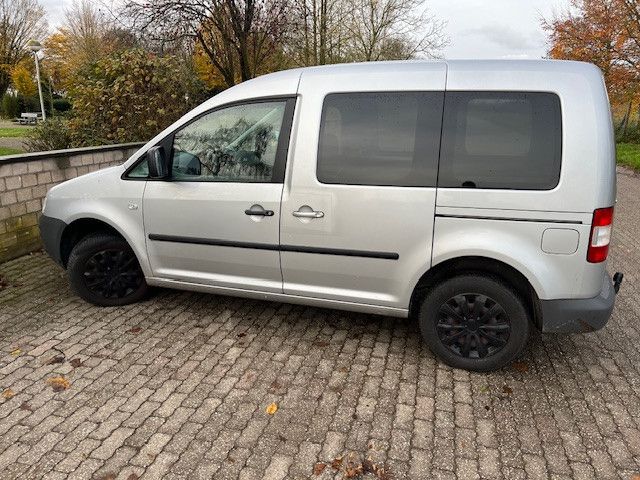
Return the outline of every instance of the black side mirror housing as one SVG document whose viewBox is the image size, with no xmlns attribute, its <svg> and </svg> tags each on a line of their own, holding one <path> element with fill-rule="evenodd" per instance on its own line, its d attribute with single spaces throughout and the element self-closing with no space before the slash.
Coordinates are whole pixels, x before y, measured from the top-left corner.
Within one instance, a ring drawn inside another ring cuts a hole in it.
<svg viewBox="0 0 640 480">
<path fill-rule="evenodd" d="M 164 148 L 160 146 L 154 146 L 147 153 L 147 157 L 149 176 L 152 179 L 165 179 L 169 176 L 167 159 L 165 153 Z"/>
</svg>

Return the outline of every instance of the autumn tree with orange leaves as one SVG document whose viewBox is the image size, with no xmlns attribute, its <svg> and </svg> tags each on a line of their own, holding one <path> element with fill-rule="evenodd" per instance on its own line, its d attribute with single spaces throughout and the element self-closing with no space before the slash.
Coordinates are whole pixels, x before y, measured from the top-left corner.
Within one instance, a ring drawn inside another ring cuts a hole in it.
<svg viewBox="0 0 640 480">
<path fill-rule="evenodd" d="M 626 133 L 634 107 L 638 107 L 640 103 L 640 6 L 637 0 L 572 0 L 571 9 L 549 20 L 544 20 L 543 25 L 550 37 L 550 48 L 548 53 L 551 58 L 576 60 L 594 63 L 603 71 L 614 110 L 622 110 L 622 118 L 618 127 Z"/>
</svg>

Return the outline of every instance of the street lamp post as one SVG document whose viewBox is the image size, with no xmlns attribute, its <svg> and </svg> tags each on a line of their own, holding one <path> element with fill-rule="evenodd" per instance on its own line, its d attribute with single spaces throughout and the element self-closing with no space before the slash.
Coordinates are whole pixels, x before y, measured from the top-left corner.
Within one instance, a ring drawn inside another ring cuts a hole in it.
<svg viewBox="0 0 640 480">
<path fill-rule="evenodd" d="M 40 75 L 38 52 L 42 50 L 42 46 L 37 40 L 32 40 L 27 43 L 27 48 L 33 53 L 35 61 L 37 81 L 41 110 L 43 122 L 46 120 L 46 116 L 43 96 Z"/>
</svg>

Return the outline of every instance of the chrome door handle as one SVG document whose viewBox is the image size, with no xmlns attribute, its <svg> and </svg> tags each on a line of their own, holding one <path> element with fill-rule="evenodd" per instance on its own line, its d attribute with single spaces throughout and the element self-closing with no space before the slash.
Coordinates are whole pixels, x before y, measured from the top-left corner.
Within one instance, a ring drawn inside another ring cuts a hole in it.
<svg viewBox="0 0 640 480">
<path fill-rule="evenodd" d="M 324 212 L 320 211 L 303 211 L 299 210 L 293 212 L 293 216 L 301 218 L 323 218 L 324 216 Z"/>
</svg>

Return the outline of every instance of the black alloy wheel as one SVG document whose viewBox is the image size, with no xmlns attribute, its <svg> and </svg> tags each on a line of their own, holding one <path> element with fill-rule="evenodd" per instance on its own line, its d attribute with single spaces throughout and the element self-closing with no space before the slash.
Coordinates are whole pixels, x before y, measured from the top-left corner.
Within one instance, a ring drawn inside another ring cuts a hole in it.
<svg viewBox="0 0 640 480">
<path fill-rule="evenodd" d="M 133 303 L 144 298 L 149 290 L 142 270 L 135 254 L 124 238 L 108 233 L 94 233 L 80 240 L 74 247 L 70 254 L 67 266 L 71 287 L 80 297 L 89 302 L 101 306 L 118 306 Z"/>
<path fill-rule="evenodd" d="M 462 274 L 442 281 L 431 287 L 425 296 L 421 301 L 418 320 L 423 339 L 434 354 L 445 363 L 453 367 L 474 371 L 492 371 L 506 366 L 520 354 L 526 345 L 531 327 L 531 322 L 526 302 L 514 288 L 499 278 L 479 272 Z"/>
<path fill-rule="evenodd" d="M 117 298 L 122 299 L 136 291 L 140 286 L 144 277 L 133 252 L 129 250 L 115 249 L 110 249 L 97 252 L 86 261 L 83 275 L 86 287 L 90 291 L 107 299 Z"/>
<path fill-rule="evenodd" d="M 455 296 L 446 301 L 439 309 L 437 327 L 440 340 L 450 351 L 465 358 L 484 358 L 495 354 L 507 345 L 511 331 L 511 327 L 508 316 L 501 305 L 491 298 L 485 295 L 474 293 L 463 293 Z"/>
</svg>

